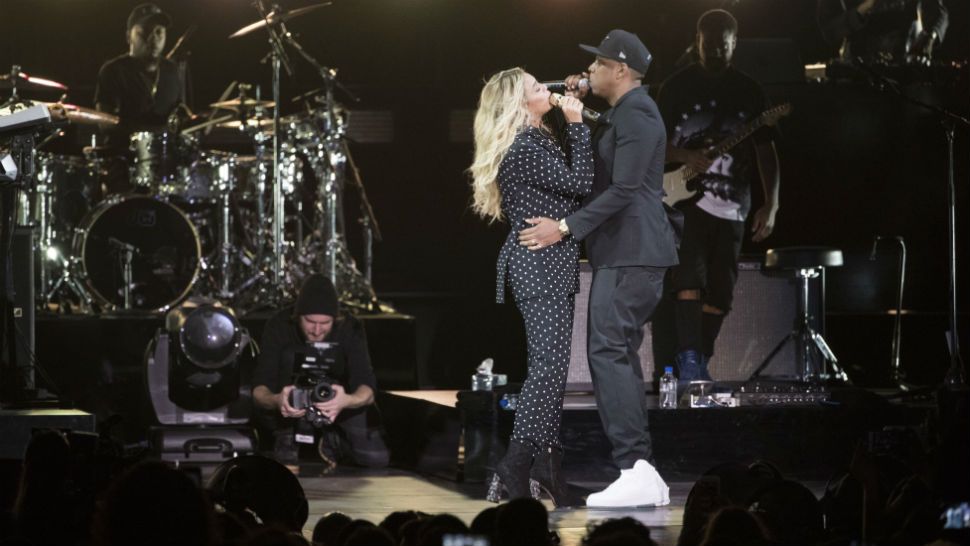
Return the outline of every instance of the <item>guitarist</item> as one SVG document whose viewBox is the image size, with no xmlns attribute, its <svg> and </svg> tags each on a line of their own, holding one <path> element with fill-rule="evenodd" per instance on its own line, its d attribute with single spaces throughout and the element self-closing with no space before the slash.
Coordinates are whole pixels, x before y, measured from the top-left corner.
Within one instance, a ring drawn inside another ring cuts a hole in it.
<svg viewBox="0 0 970 546">
<path fill-rule="evenodd" d="M 668 162 L 683 164 L 701 174 L 690 184 L 697 184 L 699 190 L 694 198 L 678 204 L 685 214 L 684 232 L 679 252 L 680 264 L 672 269 L 667 289 L 675 294 L 675 322 L 677 333 L 676 363 L 681 384 L 698 379 L 711 380 L 707 366 L 725 315 L 730 311 L 745 223 L 750 210 L 752 181 L 759 180 L 764 192 L 764 203 L 753 215 L 751 226 L 752 240 L 759 243 L 772 233 L 778 208 L 779 172 L 773 129 L 763 128 L 729 151 L 717 157 L 706 155 L 706 148 L 723 139 L 767 109 L 767 101 L 760 85 L 730 65 L 737 38 L 737 21 L 728 11 L 716 9 L 703 13 L 697 22 L 696 45 L 700 60 L 675 73 L 663 83 L 658 96 L 658 104 L 667 129 L 666 157 Z"/>
</svg>

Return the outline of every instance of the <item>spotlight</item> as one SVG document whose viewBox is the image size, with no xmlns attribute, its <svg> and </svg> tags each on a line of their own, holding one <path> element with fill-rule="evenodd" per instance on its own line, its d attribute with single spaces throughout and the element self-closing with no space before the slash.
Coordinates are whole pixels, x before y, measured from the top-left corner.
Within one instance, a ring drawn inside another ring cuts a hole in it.
<svg viewBox="0 0 970 546">
<path fill-rule="evenodd" d="M 248 331 L 239 324 L 232 309 L 211 299 L 191 298 L 166 314 L 164 328 L 159 329 L 146 351 L 146 376 L 149 395 L 156 417 L 162 426 L 153 428 L 151 442 L 163 459 L 178 462 L 219 463 L 238 454 L 255 451 L 252 430 L 248 427 L 251 405 L 250 393 L 241 383 L 239 357 L 250 341 Z"/>
<path fill-rule="evenodd" d="M 195 308 L 184 306 L 173 309 L 166 318 L 167 328 L 170 333 L 177 334 L 180 347 L 185 357 L 192 363 L 201 368 L 209 370 L 218 369 L 233 362 L 242 350 L 244 333 L 231 311 L 216 304 L 204 304 Z"/>
</svg>

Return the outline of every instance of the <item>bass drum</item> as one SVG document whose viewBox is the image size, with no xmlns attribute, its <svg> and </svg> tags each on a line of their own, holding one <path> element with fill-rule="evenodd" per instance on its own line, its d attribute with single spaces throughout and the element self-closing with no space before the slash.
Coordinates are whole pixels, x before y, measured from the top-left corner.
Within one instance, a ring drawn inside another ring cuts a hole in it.
<svg viewBox="0 0 970 546">
<path fill-rule="evenodd" d="M 82 223 L 75 244 L 75 255 L 81 258 L 85 281 L 93 296 L 108 309 L 124 309 L 124 263 L 126 254 L 131 251 L 131 269 L 130 300 L 132 309 L 150 311 L 164 311 L 180 302 L 192 289 L 200 270 L 201 252 L 199 238 L 194 226 L 183 212 L 172 204 L 147 196 L 129 195 L 109 199 L 89 214 Z"/>
</svg>

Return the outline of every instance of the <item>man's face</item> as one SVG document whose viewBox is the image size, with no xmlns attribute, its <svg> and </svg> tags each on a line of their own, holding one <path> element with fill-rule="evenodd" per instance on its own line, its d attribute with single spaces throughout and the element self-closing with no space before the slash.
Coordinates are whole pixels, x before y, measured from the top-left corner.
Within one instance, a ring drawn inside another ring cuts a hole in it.
<svg viewBox="0 0 970 546">
<path fill-rule="evenodd" d="M 617 79 L 616 74 L 621 67 L 621 63 L 603 57 L 597 56 L 593 63 L 589 65 L 588 69 L 589 77 L 589 84 L 593 93 L 604 98 L 614 86 Z"/>
<path fill-rule="evenodd" d="M 133 26 L 129 32 L 130 56 L 141 59 L 156 59 L 160 57 L 164 48 L 166 40 L 166 27 L 157 24 L 149 23 L 145 25 L 138 24 Z"/>
<path fill-rule="evenodd" d="M 697 34 L 697 49 L 701 65 L 707 70 L 713 72 L 720 72 L 724 70 L 730 65 L 736 45 L 736 33 L 730 30 L 721 31 L 705 31 Z"/>
<path fill-rule="evenodd" d="M 309 315 L 301 315 L 299 321 L 301 330 L 307 342 L 322 342 L 331 331 L 334 323 L 334 317 L 329 315 L 319 314 L 311 314 Z"/>
</svg>

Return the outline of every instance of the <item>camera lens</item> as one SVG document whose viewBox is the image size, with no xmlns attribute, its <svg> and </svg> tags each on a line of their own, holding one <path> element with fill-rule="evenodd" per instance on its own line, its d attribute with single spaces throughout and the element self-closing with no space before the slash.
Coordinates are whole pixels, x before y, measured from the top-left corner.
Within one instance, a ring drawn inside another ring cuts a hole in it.
<svg viewBox="0 0 970 546">
<path fill-rule="evenodd" d="M 331 400 L 335 395 L 334 391 L 331 384 L 325 382 L 321 382 L 314 387 L 313 394 L 313 398 L 315 402 L 325 402 Z"/>
</svg>

